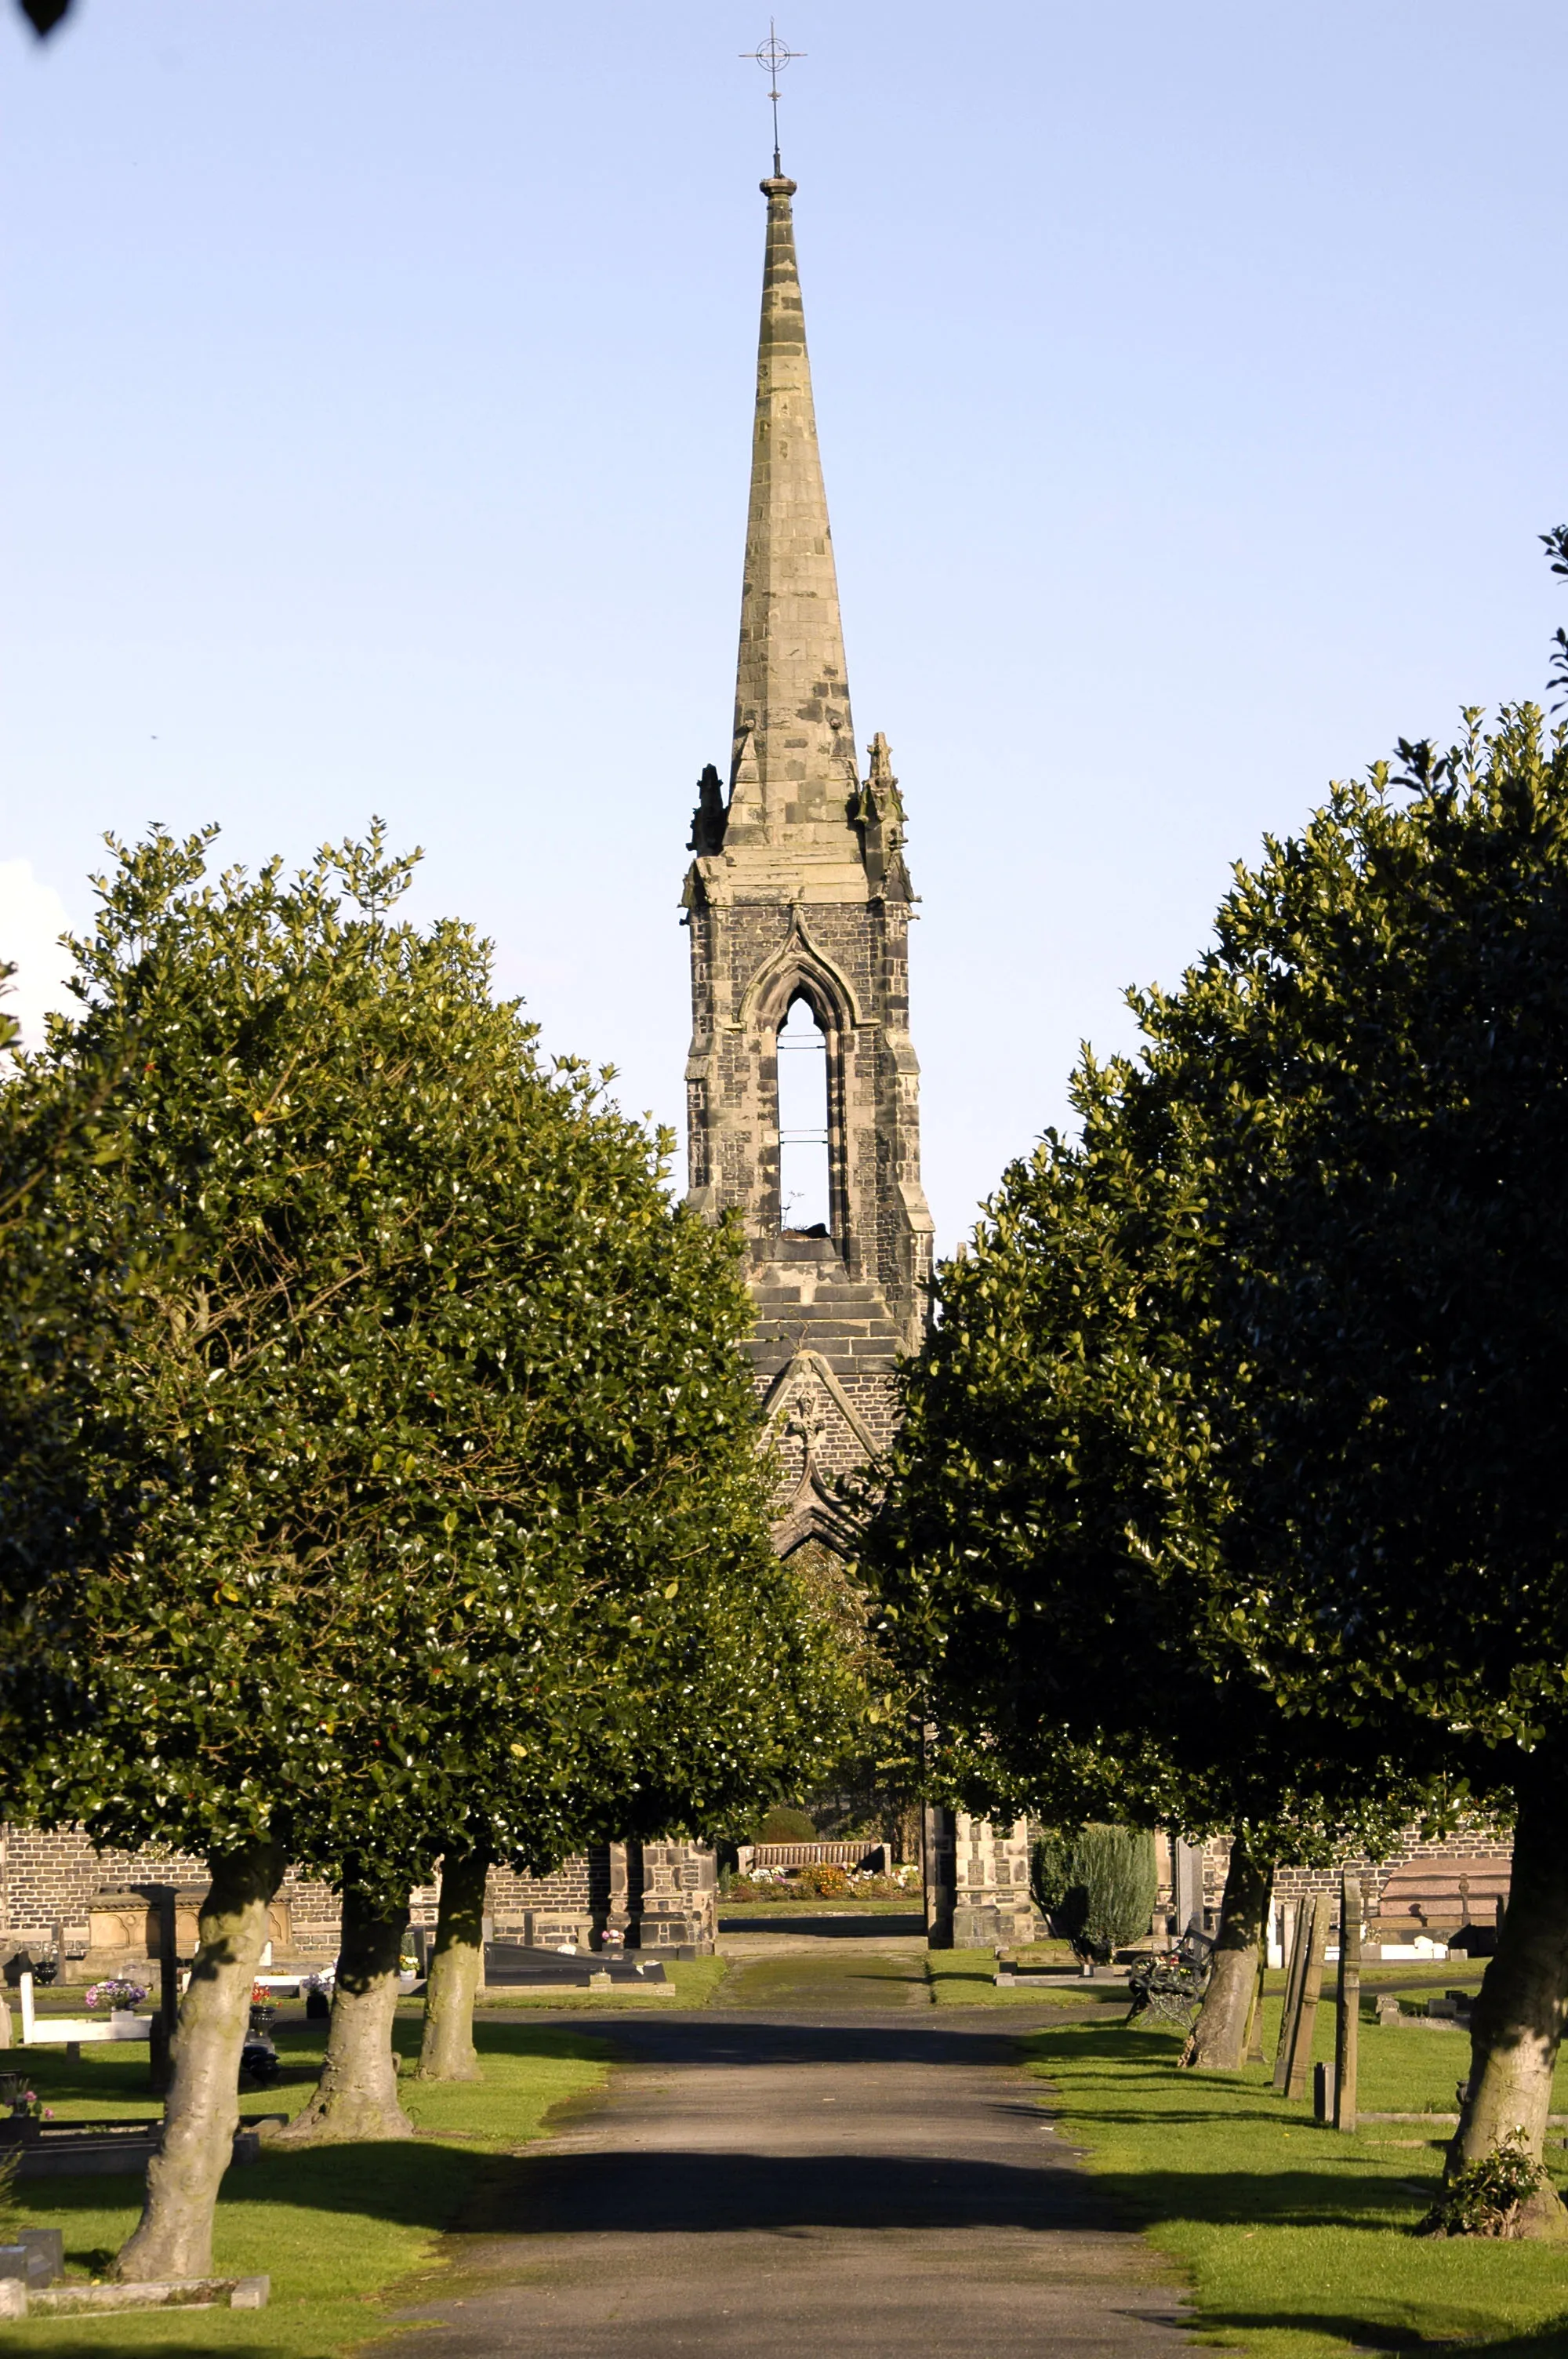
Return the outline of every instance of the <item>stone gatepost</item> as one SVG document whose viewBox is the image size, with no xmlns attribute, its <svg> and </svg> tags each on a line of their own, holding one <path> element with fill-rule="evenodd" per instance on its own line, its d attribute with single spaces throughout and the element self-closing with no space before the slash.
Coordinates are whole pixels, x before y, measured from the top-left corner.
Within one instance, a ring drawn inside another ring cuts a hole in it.
<svg viewBox="0 0 1568 2359">
<path fill-rule="evenodd" d="M 926 1812 L 926 1916 L 928 1946 L 936 1949 L 994 1949 L 1032 1940 L 1036 1933 L 1036 1917 L 1030 1889 L 1030 1841 L 1026 1819 L 1003 1827 L 983 1819 L 938 1808 Z"/>
<path fill-rule="evenodd" d="M 928 1805 L 924 1810 L 923 1844 L 926 1938 L 929 1949 L 945 1950 L 954 1947 L 955 1866 L 954 1813 L 945 1807 Z"/>
<path fill-rule="evenodd" d="M 608 1934 L 620 1937 L 611 1947 L 631 1948 L 637 1944 L 633 1928 L 640 1914 L 642 1899 L 640 1846 L 624 1843 L 611 1843 L 593 1848 L 589 1855 L 593 1946 L 604 1949 Z"/>
<path fill-rule="evenodd" d="M 641 1906 L 629 1922 L 628 1943 L 646 1951 L 710 1956 L 716 1948 L 718 1874 L 716 1852 L 705 1845 L 674 1841 L 641 1844 Z"/>
</svg>

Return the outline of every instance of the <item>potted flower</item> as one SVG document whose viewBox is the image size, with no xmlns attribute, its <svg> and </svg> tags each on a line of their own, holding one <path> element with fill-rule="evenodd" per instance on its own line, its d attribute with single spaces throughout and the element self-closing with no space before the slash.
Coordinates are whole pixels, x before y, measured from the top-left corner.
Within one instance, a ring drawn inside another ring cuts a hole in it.
<svg viewBox="0 0 1568 2359">
<path fill-rule="evenodd" d="M 103 2006 L 108 2009 L 113 2017 L 134 2012 L 146 1996 L 146 1989 L 125 1977 L 112 1977 L 87 1988 L 84 2001 L 90 2010 Z"/>
<path fill-rule="evenodd" d="M 253 1984 L 249 2015 L 249 2027 L 252 2035 L 269 2038 L 276 2024 L 276 2006 L 269 1988 L 265 1983 L 257 1982 Z"/>
<path fill-rule="evenodd" d="M 28 2085 L 25 2075 L 17 2073 L 0 2074 L 0 2102 L 9 2109 L 0 2120 L 0 2144 L 14 2146 L 37 2143 L 40 2136 L 43 2120 L 54 2118 L 53 2109 L 43 2104 L 37 2092 Z"/>
</svg>

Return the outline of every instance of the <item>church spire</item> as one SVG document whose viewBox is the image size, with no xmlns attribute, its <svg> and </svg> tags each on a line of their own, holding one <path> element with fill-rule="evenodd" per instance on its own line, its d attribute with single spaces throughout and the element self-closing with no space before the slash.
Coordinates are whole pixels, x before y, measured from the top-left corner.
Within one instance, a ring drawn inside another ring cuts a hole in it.
<svg viewBox="0 0 1568 2359">
<path fill-rule="evenodd" d="M 741 626 L 728 843 L 807 844 L 844 840 L 856 784 L 856 762 L 835 566 L 818 446 L 791 210 L 795 182 L 777 175 L 761 183 L 768 212 L 751 488 Z"/>
</svg>

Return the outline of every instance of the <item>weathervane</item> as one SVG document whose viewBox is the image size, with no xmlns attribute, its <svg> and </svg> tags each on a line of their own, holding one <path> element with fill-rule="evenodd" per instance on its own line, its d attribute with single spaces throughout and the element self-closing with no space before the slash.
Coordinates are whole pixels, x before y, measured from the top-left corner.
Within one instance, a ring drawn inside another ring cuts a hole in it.
<svg viewBox="0 0 1568 2359">
<path fill-rule="evenodd" d="M 773 20 L 770 19 L 769 38 L 753 51 L 740 53 L 743 58 L 751 58 L 769 74 L 774 139 L 773 157 L 773 177 L 782 178 L 778 122 L 779 77 L 795 57 L 805 56 L 805 52 L 794 52 L 777 37 Z"/>
</svg>

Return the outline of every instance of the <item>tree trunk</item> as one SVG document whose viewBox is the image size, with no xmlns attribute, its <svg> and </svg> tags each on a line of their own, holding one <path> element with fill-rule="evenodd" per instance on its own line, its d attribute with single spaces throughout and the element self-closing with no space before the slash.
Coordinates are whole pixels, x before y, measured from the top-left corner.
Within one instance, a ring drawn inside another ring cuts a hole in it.
<svg viewBox="0 0 1568 2359">
<path fill-rule="evenodd" d="M 1245 1835 L 1238 1832 L 1233 1839 L 1208 1984 L 1194 2034 L 1190 2061 L 1195 2069 L 1239 2070 L 1243 2063 L 1260 1943 L 1263 1940 L 1273 1876 L 1273 1860 L 1258 1858 L 1249 1848 Z"/>
<path fill-rule="evenodd" d="M 343 1893 L 342 1941 L 336 1974 L 327 2050 L 317 2089 L 308 2107 L 272 2141 L 280 2146 L 408 2137 L 415 2131 L 398 2099 L 391 2031 L 398 1993 L 397 1970 L 407 1906 L 390 1911 L 346 1880 Z"/>
<path fill-rule="evenodd" d="M 489 1858 L 484 1851 L 449 1851 L 442 1861 L 439 1919 L 427 1984 L 422 2046 L 417 2078 L 437 2081 L 476 2081 L 482 2078 L 472 2038 L 473 2007 L 482 1968 L 483 1914 Z"/>
<path fill-rule="evenodd" d="M 1488 1963 L 1473 2017 L 1471 2071 L 1459 2128 L 1448 2150 L 1447 2176 L 1486 2157 L 1512 2132 L 1521 2130 L 1529 2153 L 1541 2163 L 1557 2053 L 1568 2011 L 1568 1849 L 1562 1832 L 1568 1805 L 1568 1778 L 1544 1771 L 1519 1787 L 1510 1896 L 1496 1953 Z M 1540 2237 L 1568 2237 L 1568 2212 L 1548 2185 L 1526 2207 L 1522 2233 Z"/>
<path fill-rule="evenodd" d="M 212 1884 L 199 1913 L 199 1953 L 179 2010 L 171 2049 L 172 2069 L 160 2147 L 149 2164 L 142 2220 L 114 2261 L 114 2275 L 124 2282 L 211 2276 L 213 2219 L 220 2185 L 231 2160 L 238 2114 L 237 2088 L 241 2052 L 248 2027 L 254 1978 L 267 1934 L 267 1906 L 282 1879 L 286 1861 L 279 1846 L 259 1843 L 237 1854 L 215 1855 L 209 1863 Z"/>
</svg>

